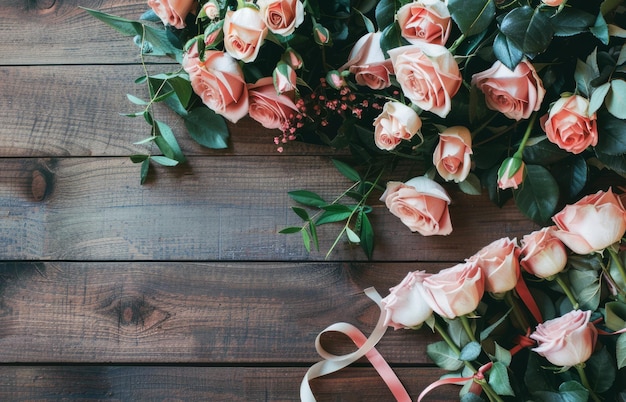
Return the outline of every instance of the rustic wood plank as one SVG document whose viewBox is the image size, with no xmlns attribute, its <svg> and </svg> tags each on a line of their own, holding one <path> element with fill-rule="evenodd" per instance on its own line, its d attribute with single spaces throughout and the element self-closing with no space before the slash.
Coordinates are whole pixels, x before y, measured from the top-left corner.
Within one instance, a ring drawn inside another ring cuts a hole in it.
<svg viewBox="0 0 626 402">
<path fill-rule="evenodd" d="M 206 367 L 154 367 L 120 366 L 46 366 L 40 367 L 0 366 L 0 399 L 5 400 L 141 400 L 189 400 L 224 401 L 299 401 L 299 384 L 307 368 Z M 393 400 L 392 395 L 372 368 L 349 368 L 338 373 L 314 380 L 311 385 L 318 401 L 376 401 Z M 437 379 L 441 371 L 428 368 L 395 368 L 396 373 L 415 400 L 423 388 Z M 459 387 L 450 385 L 439 388 L 428 396 L 428 401 L 445 401 L 457 399 Z"/>
<path fill-rule="evenodd" d="M 277 232 L 288 225 L 300 225 L 300 219 L 288 209 L 293 204 L 287 195 L 288 191 L 303 188 L 314 191 L 331 200 L 351 184 L 338 173 L 326 157 L 298 157 L 239 157 L 235 158 L 205 157 L 192 158 L 187 166 L 172 170 L 160 169 L 146 186 L 139 185 L 139 167 L 125 158 L 4 159 L 0 160 L 0 227 L 0 258 L 10 260 L 68 259 L 73 260 L 321 260 L 341 227 L 331 225 L 321 228 L 321 251 L 306 252 L 298 235 L 282 235 Z M 537 228 L 511 204 L 499 210 L 484 196 L 468 196 L 450 188 L 454 203 L 450 208 L 454 230 L 451 235 L 426 237 L 411 232 L 378 201 L 373 201 L 372 219 L 377 237 L 373 260 L 396 261 L 461 261 L 490 242 L 502 237 L 519 237 Z M 359 248 L 342 241 L 330 258 L 338 260 L 362 260 L 366 257 Z"/>
<path fill-rule="evenodd" d="M 91 8 L 130 19 L 137 19 L 147 9 L 146 0 L 0 0 L 0 14 L 2 18 L 0 33 L 3 37 L 1 65 L 86 64 L 102 64 L 140 62 L 138 49 L 132 42 L 132 38 L 124 37 L 91 16 L 78 7 Z"/>
<path fill-rule="evenodd" d="M 246 364 L 309 365 L 320 359 L 315 350 L 314 341 L 319 332 L 333 323 L 343 321 L 353 323 L 367 335 L 374 329 L 380 310 L 362 291 L 373 285 L 383 296 L 411 270 L 424 269 L 432 272 L 447 266 L 441 263 L 415 264 L 270 263 L 182 263 L 160 262 L 131 263 L 37 262 L 3 262 L 0 268 L 0 363 L 109 363 Z M 378 345 L 378 350 L 391 363 L 422 365 L 432 364 L 425 352 L 425 345 L 439 339 L 427 329 L 416 331 L 389 331 Z M 355 349 L 344 337 L 330 333 L 322 339 L 326 348 L 337 354 L 349 353 Z"/>
<path fill-rule="evenodd" d="M 5 94 L 0 100 L 0 156 L 126 156 L 137 153 L 158 152 L 156 148 L 132 144 L 151 135 L 150 127 L 143 118 L 128 118 L 119 114 L 141 111 L 141 107 L 132 104 L 126 97 L 127 92 L 146 99 L 146 86 L 133 84 L 134 80 L 144 73 L 140 65 L 112 66 L 108 65 L 64 66 L 24 66 L 0 67 L 0 93 Z M 251 119 L 246 118 L 234 125 L 230 123 L 231 139 L 230 148 L 223 150 L 210 150 L 199 145 L 189 137 L 181 119 L 163 105 L 157 105 L 155 117 L 168 123 L 174 131 L 184 153 L 188 155 L 278 155 L 273 139 L 278 131 L 266 129 Z M 290 154 L 333 154 L 328 147 L 299 143 L 291 143 L 284 152 Z M 177 66 L 148 66 L 150 73 L 177 70 Z"/>
</svg>

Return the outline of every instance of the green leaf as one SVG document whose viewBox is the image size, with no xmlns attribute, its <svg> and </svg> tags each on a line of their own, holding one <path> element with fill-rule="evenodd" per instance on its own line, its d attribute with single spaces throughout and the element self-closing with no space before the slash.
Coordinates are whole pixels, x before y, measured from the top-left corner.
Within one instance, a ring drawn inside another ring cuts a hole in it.
<svg viewBox="0 0 626 402">
<path fill-rule="evenodd" d="M 139 141 L 132 143 L 135 145 L 140 145 L 148 143 L 153 141 L 158 137 L 154 136 L 151 136 Z"/>
<path fill-rule="evenodd" d="M 492 388 L 498 395 L 516 396 L 512 388 L 510 383 L 508 371 L 506 365 L 500 362 L 494 362 L 491 368 L 488 373 L 489 377 L 488 383 Z"/>
<path fill-rule="evenodd" d="M 296 207 L 292 207 L 292 209 L 302 220 L 307 221 L 310 219 L 308 214 L 307 211 L 302 208 Z"/>
<path fill-rule="evenodd" d="M 552 171 L 553 176 L 559 184 L 561 189 L 566 197 L 571 200 L 575 199 L 577 196 L 583 189 L 587 183 L 589 176 L 589 170 L 585 158 L 580 155 L 576 155 L 567 159 L 564 163 L 558 163 Z"/>
<path fill-rule="evenodd" d="M 612 155 L 604 153 L 596 149 L 595 152 L 598 159 L 601 162 L 608 168 L 614 171 L 620 175 L 626 178 L 626 155 Z"/>
<path fill-rule="evenodd" d="M 186 161 L 186 159 L 177 141 L 171 128 L 165 123 L 161 121 L 155 120 L 155 123 L 157 128 L 158 134 L 160 134 L 170 148 L 172 152 L 171 158 L 178 161 L 182 163 Z"/>
<path fill-rule="evenodd" d="M 522 50 L 504 34 L 498 32 L 493 44 L 493 50 L 496 58 L 511 70 L 513 71 L 515 68 L 523 58 L 524 54 Z"/>
<path fill-rule="evenodd" d="M 607 82 L 594 89 L 592 93 L 589 101 L 588 114 L 590 115 L 596 112 L 602 105 L 610 89 L 610 83 Z"/>
<path fill-rule="evenodd" d="M 585 370 L 594 391 L 599 394 L 603 393 L 609 390 L 615 381 L 616 377 L 616 369 L 613 355 L 608 351 L 606 347 L 601 347 L 599 350 L 595 351 L 589 359 L 585 363 Z"/>
<path fill-rule="evenodd" d="M 526 54 L 533 55 L 543 52 L 551 42 L 553 34 L 553 29 L 549 19 L 540 9 L 534 9 L 529 6 L 524 6 L 513 9 L 505 16 L 500 24 L 500 30 Z"/>
<path fill-rule="evenodd" d="M 310 253 L 311 245 L 311 241 L 309 233 L 305 230 L 301 230 L 302 239 L 306 250 Z"/>
<path fill-rule="evenodd" d="M 434 343 L 428 344 L 426 351 L 428 355 L 433 361 L 438 366 L 446 370 L 451 371 L 458 370 L 464 366 L 463 361 L 459 360 L 455 352 L 447 345 L 445 341 L 440 341 Z"/>
<path fill-rule="evenodd" d="M 358 172 L 350 166 L 347 164 L 338 160 L 334 159 L 332 159 L 332 161 L 334 165 L 340 173 L 349 179 L 355 182 L 357 182 L 361 180 L 361 178 Z"/>
<path fill-rule="evenodd" d="M 338 212 L 330 211 L 326 211 L 322 213 L 316 221 L 316 225 L 321 225 L 330 223 L 339 222 L 348 219 L 352 215 L 351 211 Z"/>
<path fill-rule="evenodd" d="M 148 102 L 144 101 L 144 100 L 130 94 L 128 94 L 126 95 L 129 100 L 130 101 L 135 104 L 138 105 L 144 106 L 149 104 Z"/>
<path fill-rule="evenodd" d="M 163 156 L 160 156 L 156 155 L 158 156 L 151 156 L 150 159 L 159 164 L 165 166 L 175 166 L 179 164 L 179 161 Z"/>
<path fill-rule="evenodd" d="M 594 311 L 599 307 L 601 292 L 601 286 L 598 271 L 591 269 L 571 269 L 567 271 L 572 290 L 576 296 L 576 299 L 580 305 L 580 309 Z"/>
<path fill-rule="evenodd" d="M 191 110 L 187 115 L 183 117 L 186 127 L 191 137 L 198 143 L 203 146 L 214 149 L 223 149 L 229 147 L 227 142 L 229 135 L 227 126 L 222 116 L 217 114 L 208 108 L 204 107 L 198 107 Z"/>
<path fill-rule="evenodd" d="M 619 370 L 626 366 L 626 332 L 618 336 L 616 344 L 616 352 L 617 366 Z"/>
<path fill-rule="evenodd" d="M 626 121 L 616 117 L 614 115 L 603 110 L 598 115 L 598 143 L 595 148 L 598 151 L 605 154 L 614 155 L 621 155 L 626 153 Z"/>
<path fill-rule="evenodd" d="M 559 199 L 559 191 L 557 183 L 548 170 L 539 165 L 526 165 L 527 172 L 526 177 L 518 189 L 513 191 L 515 202 L 521 212 L 539 224 L 548 222 L 554 213 Z"/>
<path fill-rule="evenodd" d="M 372 258 L 374 244 L 374 231 L 370 221 L 365 212 L 361 211 L 359 214 L 359 218 L 361 219 L 361 231 L 360 229 L 361 246 L 369 260 Z"/>
<path fill-rule="evenodd" d="M 591 83 L 597 76 L 596 72 L 594 71 L 593 67 L 584 62 L 580 60 L 577 60 L 576 65 L 574 76 L 576 82 L 577 90 L 584 96 L 588 99 L 593 89 Z"/>
<path fill-rule="evenodd" d="M 359 244 L 360 242 L 360 238 L 353 230 L 348 227 L 345 228 L 345 229 L 348 239 L 351 243 Z"/>
<path fill-rule="evenodd" d="M 149 158 L 149 155 L 131 155 L 130 158 L 133 163 L 140 163 L 144 161 Z"/>
<path fill-rule="evenodd" d="M 488 327 L 481 331 L 479 335 L 479 339 L 481 342 L 488 338 L 491 333 L 505 320 L 511 311 L 510 309 L 509 311 Z"/>
<path fill-rule="evenodd" d="M 295 190 L 288 192 L 288 195 L 295 201 L 307 206 L 316 207 L 320 207 L 325 205 L 328 203 L 316 193 L 310 191 L 304 190 Z"/>
<path fill-rule="evenodd" d="M 595 16 L 578 8 L 570 7 L 565 7 L 549 19 L 553 27 L 555 36 L 572 36 L 589 30 L 589 28 L 593 26 L 596 20 Z"/>
<path fill-rule="evenodd" d="M 470 173 L 466 179 L 458 184 L 459 188 L 466 194 L 473 195 L 480 195 L 482 189 L 481 185 L 480 180 L 474 173 Z"/>
<path fill-rule="evenodd" d="M 486 30 L 495 18 L 496 8 L 494 0 L 448 0 L 448 8 L 452 18 L 465 36 L 471 36 Z"/>
<path fill-rule="evenodd" d="M 605 304 L 605 324 L 607 328 L 613 331 L 617 331 L 621 330 L 626 327 L 626 304 L 620 301 L 610 301 Z"/>
<path fill-rule="evenodd" d="M 379 30 L 383 30 L 390 25 L 394 23 L 396 12 L 396 4 L 395 0 L 380 0 L 376 6 L 375 13 L 375 17 Z"/>
<path fill-rule="evenodd" d="M 475 341 L 473 341 L 466 344 L 462 349 L 459 358 L 464 361 L 472 361 L 477 359 L 481 353 L 482 349 L 479 343 Z"/>
<path fill-rule="evenodd" d="M 593 26 L 590 27 L 590 32 L 605 45 L 608 45 L 610 38 L 608 26 L 602 14 L 598 14 Z"/>
<path fill-rule="evenodd" d="M 524 149 L 523 154 L 523 160 L 528 164 L 536 164 L 549 165 L 564 159 L 570 156 L 570 153 L 560 148 L 555 144 L 545 138 L 545 139 L 531 145 L 527 145 Z"/>
<path fill-rule="evenodd" d="M 372 21 L 359 10 L 355 8 L 353 8 L 361 17 L 366 28 L 368 32 L 368 33 L 372 33 L 376 31 L 376 29 Z"/>
<path fill-rule="evenodd" d="M 507 367 L 511 364 L 512 358 L 511 352 L 507 349 L 494 342 L 495 348 L 495 357 L 496 361 L 501 363 L 502 364 Z"/>
<path fill-rule="evenodd" d="M 606 96 L 605 101 L 608 111 L 614 116 L 619 119 L 626 119 L 626 81 L 619 79 L 615 79 L 610 82 L 610 90 Z M 626 142 L 626 138 L 623 138 L 623 141 Z"/>
<path fill-rule="evenodd" d="M 140 174 L 140 184 L 143 185 L 146 181 L 149 170 L 150 164 L 150 158 L 146 158 L 142 163 L 141 165 Z"/>
<path fill-rule="evenodd" d="M 300 227 L 286 227 L 279 231 L 280 234 L 291 234 L 296 233 L 301 231 L 303 229 Z"/>
<path fill-rule="evenodd" d="M 185 109 L 188 105 L 190 100 L 193 93 L 193 89 L 189 80 L 180 76 L 176 76 L 167 79 L 167 81 L 171 86 L 175 92 L 180 102 Z"/>
<path fill-rule="evenodd" d="M 382 32 L 380 44 L 385 56 L 388 56 L 387 52 L 391 49 L 401 46 L 405 43 L 401 35 L 401 29 L 398 23 L 396 22 L 387 26 Z"/>
</svg>

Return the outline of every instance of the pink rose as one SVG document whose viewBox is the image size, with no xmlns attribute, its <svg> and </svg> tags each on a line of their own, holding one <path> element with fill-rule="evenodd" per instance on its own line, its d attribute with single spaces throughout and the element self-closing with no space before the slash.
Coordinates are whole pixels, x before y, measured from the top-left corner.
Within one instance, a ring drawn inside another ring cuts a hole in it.
<svg viewBox="0 0 626 402">
<path fill-rule="evenodd" d="M 380 40 L 383 32 L 376 32 L 366 34 L 357 41 L 351 51 L 347 62 L 338 71 L 342 71 L 348 68 L 351 73 L 355 75 L 355 80 L 357 84 L 370 87 L 372 89 L 377 90 L 386 88 L 391 85 L 390 76 L 393 72 L 393 67 L 390 59 L 386 59 L 384 54 L 380 46 Z"/>
<path fill-rule="evenodd" d="M 442 185 L 422 176 L 411 179 L 405 183 L 397 182 L 388 182 L 387 187 L 381 198 L 389 209 L 392 214 L 398 217 L 412 232 L 418 232 L 424 236 L 437 235 L 449 235 L 452 231 L 452 227 L 448 209 L 448 204 L 452 201 Z"/>
<path fill-rule="evenodd" d="M 545 90 L 542 82 L 531 63 L 526 60 L 522 60 L 513 71 L 499 61 L 495 62 L 492 67 L 485 71 L 473 75 L 471 83 L 484 93 L 486 103 L 489 108 L 500 112 L 510 119 L 519 120 L 529 118 L 532 112 L 539 110 L 545 94 Z"/>
<path fill-rule="evenodd" d="M 474 262 L 466 262 L 441 271 L 424 279 L 423 284 L 427 302 L 435 313 L 443 317 L 451 319 L 473 312 L 477 307 L 484 293 L 484 279 L 480 268 Z"/>
<path fill-rule="evenodd" d="M 161 20 L 164 24 L 172 26 L 178 29 L 181 29 L 185 27 L 185 19 L 188 14 L 194 10 L 197 4 L 195 0 L 148 0 L 147 4 Z"/>
<path fill-rule="evenodd" d="M 184 56 L 182 66 L 189 75 L 192 87 L 195 93 L 199 95 L 205 105 L 218 114 L 235 123 L 248 113 L 248 93 L 242 70 L 236 60 L 227 54 L 220 51 L 205 51 L 205 61 L 200 61 L 196 44 Z"/>
<path fill-rule="evenodd" d="M 423 280 L 429 276 L 425 271 L 410 272 L 401 283 L 390 289 L 390 294 L 381 300 L 382 306 L 386 313 L 385 320 L 385 326 L 391 326 L 395 329 L 410 328 L 418 327 L 432 315 L 433 311 L 426 302 L 424 296 L 424 290 L 422 284 Z"/>
<path fill-rule="evenodd" d="M 249 101 L 249 115 L 255 120 L 265 127 L 271 129 L 279 129 L 284 128 L 296 112 L 297 108 L 292 97 L 287 94 L 277 94 L 272 77 L 260 78 L 255 84 L 248 85 Z M 293 92 L 289 94 L 293 95 Z"/>
<path fill-rule="evenodd" d="M 441 177 L 447 181 L 453 180 L 457 183 L 465 180 L 469 174 L 471 166 L 472 144 L 471 132 L 466 127 L 458 126 L 454 126 L 446 129 L 439 135 L 439 142 L 434 151 L 433 156 L 433 163 Z"/>
<path fill-rule="evenodd" d="M 257 4 L 260 8 L 263 19 L 269 30 L 275 34 L 286 36 L 292 34 L 295 30 L 304 20 L 304 7 L 301 1 L 297 0 L 259 0 Z"/>
<path fill-rule="evenodd" d="M 544 115 L 540 120 L 541 126 L 546 133 L 548 140 L 566 151 L 576 154 L 583 152 L 587 147 L 597 145 L 598 137 L 596 114 L 588 115 L 589 101 L 584 97 L 577 95 L 566 97 L 562 97 L 551 106 L 548 114 Z"/>
<path fill-rule="evenodd" d="M 591 315 L 591 311 L 574 310 L 560 317 L 550 320 L 538 325 L 530 337 L 538 342 L 538 346 L 532 350 L 544 357 L 551 363 L 557 366 L 570 367 L 587 361 L 593 352 L 597 339 L 597 330 L 593 324 L 589 322 Z"/>
<path fill-rule="evenodd" d="M 493 293 L 502 293 L 513 289 L 517 284 L 520 272 L 518 257 L 520 253 L 515 241 L 508 238 L 503 238 L 493 242 L 468 259 L 467 261 L 475 263 L 482 271 L 485 282 L 485 291 Z"/>
<path fill-rule="evenodd" d="M 225 49 L 232 57 L 247 63 L 255 60 L 267 34 L 267 27 L 261 17 L 260 12 L 252 7 L 242 7 L 234 11 L 231 10 L 226 13 L 223 29 L 224 33 L 224 45 Z"/>
<path fill-rule="evenodd" d="M 288 64 L 283 62 L 279 62 L 274 70 L 272 75 L 274 82 L 274 86 L 278 94 L 282 94 L 288 92 L 294 91 L 296 88 L 297 76 L 295 70 Z"/>
<path fill-rule="evenodd" d="M 524 270 L 540 278 L 546 278 L 551 277 L 559 273 L 565 268 L 567 261 L 567 254 L 564 244 L 554 235 L 555 227 L 546 227 L 524 236 L 521 241 L 521 258 L 520 263 Z"/>
<path fill-rule="evenodd" d="M 620 199 L 609 188 L 608 192 L 599 191 L 595 194 L 585 196 L 577 202 L 564 208 L 552 218 L 558 228 L 555 235 L 573 251 L 579 254 L 588 254 L 593 252 L 600 251 L 617 242 L 622 238 L 626 229 L 626 212 Z"/>
<path fill-rule="evenodd" d="M 377 147 L 384 150 L 392 150 L 403 140 L 410 140 L 414 135 L 418 133 L 422 125 L 421 119 L 413 109 L 400 102 L 389 101 L 385 104 L 381 113 L 374 121 L 375 130 L 374 137 Z"/>
<path fill-rule="evenodd" d="M 401 29 L 401 36 L 407 40 L 410 44 L 415 44 L 421 41 L 442 45 L 445 45 L 451 30 L 451 17 L 445 2 L 438 0 L 419 0 L 403 5 L 397 12 L 396 17 Z"/>
<path fill-rule="evenodd" d="M 446 47 L 440 45 L 425 43 L 398 47 L 388 51 L 392 62 L 396 77 L 405 96 L 422 109 L 433 113 L 444 118 L 451 110 L 451 99 L 458 91 L 463 81 L 457 64 L 453 56 Z"/>
<path fill-rule="evenodd" d="M 212 0 L 208 2 L 203 6 L 203 10 L 206 16 L 211 20 L 213 20 L 219 18 L 220 10 L 218 4 L 214 1 Z"/>
<path fill-rule="evenodd" d="M 498 179 L 497 184 L 499 188 L 503 190 L 509 188 L 517 189 L 518 187 L 523 181 L 525 173 L 525 164 L 521 158 L 514 156 L 504 160 L 498 171 Z"/>
</svg>

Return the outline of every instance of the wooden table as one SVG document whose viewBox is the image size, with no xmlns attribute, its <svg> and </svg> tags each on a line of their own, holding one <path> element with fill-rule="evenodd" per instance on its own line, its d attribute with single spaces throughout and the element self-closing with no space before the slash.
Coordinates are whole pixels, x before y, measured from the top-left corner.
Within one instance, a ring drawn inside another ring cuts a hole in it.
<svg viewBox="0 0 626 402">
<path fill-rule="evenodd" d="M 337 320 L 351 322 L 368 334 L 376 322 L 379 310 L 361 291 L 373 285 L 384 295 L 412 269 L 436 271 L 462 260 L 493 240 L 506 236 L 519 237 L 537 228 L 510 204 L 499 210 L 484 196 L 465 196 L 450 186 L 454 201 L 450 211 L 455 229 L 451 236 L 426 238 L 411 233 L 378 202 L 371 213 L 378 241 L 371 263 L 359 249 L 342 243 L 327 261 L 323 252 L 306 253 L 299 237 L 277 234 L 283 227 L 299 223 L 286 192 L 304 187 L 331 198 L 349 184 L 332 166 L 327 148 L 295 143 L 282 154 L 276 153 L 272 134 L 248 119 L 232 128 L 232 143 L 227 151 L 202 149 L 186 136 L 182 122 L 163 108 L 158 112 L 175 130 L 189 163 L 174 169 L 157 168 L 143 187 L 139 182 L 139 166 L 128 160 L 130 154 L 146 152 L 143 145 L 132 145 L 150 134 L 144 121 L 119 116 L 136 108 L 126 100 L 127 93 L 145 97 L 144 87 L 132 83 L 142 72 L 137 47 L 77 7 L 83 6 L 134 19 L 147 9 L 144 0 L 0 0 L 0 278 L 0 400 L 95 399 L 126 400 L 205 400 L 210 401 L 299 400 L 299 382 L 309 366 L 319 360 L 314 347 L 316 334 Z M 442 373 L 427 358 L 424 347 L 437 338 L 426 331 L 389 331 L 378 346 L 414 398 Z M 318 400 L 390 400 L 392 396 L 366 361 L 312 383 Z M 459 389 L 448 385 L 433 393 L 428 400 L 453 400 Z M 173 65 L 149 64 L 150 72 L 172 71 Z M 328 229 L 321 248 L 328 249 L 334 231 Z"/>
</svg>

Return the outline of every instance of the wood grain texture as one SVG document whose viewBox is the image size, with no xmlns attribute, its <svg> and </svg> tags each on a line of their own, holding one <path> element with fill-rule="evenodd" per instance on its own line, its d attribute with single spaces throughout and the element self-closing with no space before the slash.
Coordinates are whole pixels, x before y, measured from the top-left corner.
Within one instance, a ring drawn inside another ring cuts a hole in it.
<svg viewBox="0 0 626 402">
<path fill-rule="evenodd" d="M 176 169 L 159 169 L 147 186 L 139 185 L 138 167 L 125 158 L 0 159 L 0 212 L 5 218 L 0 220 L 0 240 L 7 246 L 0 250 L 0 258 L 10 260 L 267 260 L 274 261 L 323 259 L 340 227 L 331 225 L 322 229 L 321 251 L 306 252 L 298 235 L 279 235 L 280 229 L 290 225 L 300 225 L 300 219 L 288 209 L 293 203 L 287 195 L 288 191 L 302 188 L 317 192 L 327 199 L 332 199 L 351 184 L 336 171 L 327 157 L 239 157 L 235 158 L 207 157 L 192 158 L 187 166 Z M 451 235 L 426 237 L 411 232 L 374 197 L 372 219 L 377 237 L 373 260 L 398 261 L 461 261 L 492 241 L 502 237 L 519 237 L 537 228 L 511 204 L 499 210 L 485 196 L 468 196 L 454 190 L 450 211 L 455 229 Z M 361 249 L 341 241 L 331 260 L 363 260 L 365 256 Z"/>
<path fill-rule="evenodd" d="M 129 363 L 194 363 L 198 364 L 239 363 L 311 364 L 319 360 L 314 347 L 315 336 L 328 325 L 342 321 L 351 322 L 368 335 L 373 329 L 379 316 L 379 309 L 362 291 L 373 285 L 383 296 L 411 270 L 424 269 L 433 272 L 446 266 L 441 264 L 245 263 L 180 263 L 160 262 L 132 263 L 8 262 L 0 265 L 0 362 L 5 363 L 70 362 L 79 363 L 102 362 Z M 377 347 L 390 363 L 431 365 L 424 346 L 438 338 L 429 331 L 394 331 L 390 330 Z M 330 333 L 322 339 L 329 349 L 338 354 L 348 353 L 356 349 L 344 341 L 344 337 Z"/>
<path fill-rule="evenodd" d="M 307 368 L 205 367 L 148 367 L 126 366 L 48 366 L 38 367 L 0 366 L 0 400 L 82 400 L 132 401 L 151 400 L 225 401 L 299 401 L 299 384 Z M 372 368 L 352 368 L 312 381 L 311 386 L 318 401 L 369 401 L 376 402 L 393 400 L 393 396 Z M 432 368 L 396 368 L 396 372 L 414 400 L 423 388 L 437 379 L 442 372 Z M 428 395 L 428 402 L 452 400 L 458 398 L 459 386 L 447 385 Z"/>
</svg>

